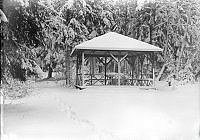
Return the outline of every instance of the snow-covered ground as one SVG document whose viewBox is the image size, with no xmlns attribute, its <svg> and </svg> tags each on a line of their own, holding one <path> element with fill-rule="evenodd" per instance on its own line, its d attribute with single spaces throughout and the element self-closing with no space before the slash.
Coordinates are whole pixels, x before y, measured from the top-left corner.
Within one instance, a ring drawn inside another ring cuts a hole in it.
<svg viewBox="0 0 200 140">
<path fill-rule="evenodd" d="M 134 87 L 119 87 L 115 86 L 105 87 L 89 87 L 85 90 L 69 89 L 61 87 L 60 83 L 56 83 L 52 81 L 45 81 L 38 83 L 32 94 L 22 99 L 13 101 L 9 104 L 6 104 L 4 108 L 4 133 L 3 140 L 75 140 L 199 140 L 200 113 L 199 112 L 199 88 L 198 84 L 182 86 L 175 90 L 165 89 L 166 90 L 141 89 Z"/>
</svg>

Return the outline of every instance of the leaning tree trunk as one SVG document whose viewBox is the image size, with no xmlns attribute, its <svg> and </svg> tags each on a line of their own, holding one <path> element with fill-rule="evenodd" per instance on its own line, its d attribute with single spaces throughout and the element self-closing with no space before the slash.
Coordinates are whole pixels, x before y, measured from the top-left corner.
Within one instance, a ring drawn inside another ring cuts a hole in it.
<svg viewBox="0 0 200 140">
<path fill-rule="evenodd" d="M 156 81 L 159 81 L 161 77 L 164 72 L 164 70 L 165 70 L 167 65 L 169 64 L 167 63 L 165 63 L 162 67 L 156 79 Z"/>
<path fill-rule="evenodd" d="M 184 50 L 186 43 L 185 39 L 186 35 L 186 33 L 185 33 L 182 39 L 182 44 L 180 52 L 178 58 L 176 68 L 176 77 L 179 78 L 179 73 L 181 65 L 181 59 L 183 55 Z"/>
</svg>

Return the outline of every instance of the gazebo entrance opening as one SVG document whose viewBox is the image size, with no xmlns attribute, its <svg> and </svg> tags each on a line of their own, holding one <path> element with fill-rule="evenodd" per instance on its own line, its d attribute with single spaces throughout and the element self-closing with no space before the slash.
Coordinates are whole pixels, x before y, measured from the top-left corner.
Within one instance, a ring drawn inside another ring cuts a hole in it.
<svg viewBox="0 0 200 140">
<path fill-rule="evenodd" d="M 72 52 L 71 56 L 77 56 L 76 67 L 76 85 L 84 86 L 91 85 L 124 85 L 147 86 L 155 86 L 155 53 L 162 51 L 162 49 L 144 42 L 113 32 L 108 33 L 94 38 L 90 40 L 76 46 Z"/>
</svg>

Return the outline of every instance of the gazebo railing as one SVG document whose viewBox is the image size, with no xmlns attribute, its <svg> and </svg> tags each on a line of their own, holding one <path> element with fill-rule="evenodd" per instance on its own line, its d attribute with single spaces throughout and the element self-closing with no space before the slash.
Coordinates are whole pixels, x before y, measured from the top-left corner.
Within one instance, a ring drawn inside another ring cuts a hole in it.
<svg viewBox="0 0 200 140">
<path fill-rule="evenodd" d="M 117 85 L 118 83 L 118 75 L 116 75 L 110 76 L 109 73 L 106 77 L 106 81 L 105 79 L 105 75 L 103 74 L 87 74 L 83 75 L 85 76 L 84 84 L 87 86 L 100 85 Z M 127 77 L 121 76 L 120 85 L 124 85 L 137 86 L 153 86 L 153 79 L 151 78 L 139 79 L 141 78 L 132 78 L 129 76 Z M 81 82 L 76 84 L 80 85 L 82 84 L 82 82 L 81 73 L 80 75 L 79 73 L 77 78 L 80 79 L 77 81 Z"/>
</svg>

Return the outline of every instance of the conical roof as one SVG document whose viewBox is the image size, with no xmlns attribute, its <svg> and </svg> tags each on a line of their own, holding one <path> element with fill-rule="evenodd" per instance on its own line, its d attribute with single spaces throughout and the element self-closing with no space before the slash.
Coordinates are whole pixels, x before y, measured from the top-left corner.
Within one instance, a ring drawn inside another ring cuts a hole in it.
<svg viewBox="0 0 200 140">
<path fill-rule="evenodd" d="M 84 42 L 76 46 L 75 47 L 72 53 L 73 54 L 77 52 L 79 50 L 88 50 L 105 51 L 129 51 L 146 52 L 155 52 L 162 51 L 162 49 L 158 47 L 152 45 L 135 39 L 113 32 L 110 32 L 105 34 L 94 38 L 90 40 Z"/>
</svg>

